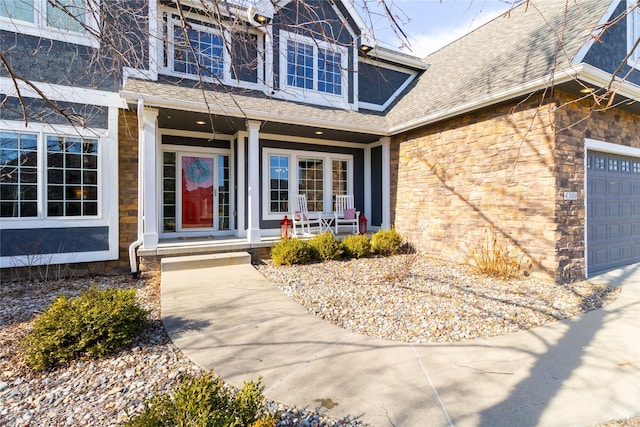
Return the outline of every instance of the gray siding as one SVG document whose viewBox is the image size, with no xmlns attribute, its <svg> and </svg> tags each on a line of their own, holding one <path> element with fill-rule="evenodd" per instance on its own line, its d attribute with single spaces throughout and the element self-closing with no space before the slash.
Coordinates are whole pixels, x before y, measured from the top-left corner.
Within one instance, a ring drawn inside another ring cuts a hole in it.
<svg viewBox="0 0 640 427">
<path fill-rule="evenodd" d="M 371 160 L 372 164 L 371 169 L 371 179 L 372 193 L 371 198 L 372 202 L 371 207 L 372 211 L 369 220 L 369 224 L 373 226 L 380 226 L 382 223 L 382 214 L 383 210 L 382 203 L 382 147 L 378 146 L 371 149 Z"/>
<path fill-rule="evenodd" d="M 585 57 L 584 62 L 594 66 L 607 72 L 613 74 L 624 60 L 627 54 L 627 18 L 622 18 L 618 24 L 606 29 L 601 37 L 599 42 L 594 42 Z M 625 63 L 618 73 L 619 77 L 624 78 L 628 81 L 640 85 L 640 71 L 634 69 L 630 67 Z M 613 14 L 614 18 L 624 13 L 627 4 L 622 0 Z"/>
<path fill-rule="evenodd" d="M 102 107 L 64 102 L 54 103 L 68 114 L 78 115 L 83 118 L 87 127 L 108 129 L 108 107 Z M 68 119 L 52 108 L 50 104 L 41 99 L 24 98 L 27 114 L 30 121 L 35 121 L 50 124 L 69 124 Z M 9 120 L 24 121 L 22 106 L 17 98 L 0 95 L 0 101 L 3 105 L 0 109 L 0 119 Z"/>
<path fill-rule="evenodd" d="M 232 57 L 231 60 L 232 64 L 231 73 L 233 79 L 254 83 L 258 83 L 258 51 L 257 47 L 258 43 L 258 39 L 257 35 L 237 32 L 233 34 L 232 45 L 230 52 Z"/>
<path fill-rule="evenodd" d="M 359 101 L 379 105 L 383 105 L 411 76 L 411 74 L 376 66 L 361 62 L 358 66 Z"/>
<path fill-rule="evenodd" d="M 110 91 L 119 91 L 120 77 L 120 71 L 116 69 L 113 62 L 103 55 L 98 55 L 96 50 L 86 46 L 82 46 L 5 31 L 0 31 L 0 42 L 3 52 L 12 66 L 16 74 L 30 80 L 76 87 L 92 88 Z M 0 67 L 0 76 L 8 77 L 8 73 L 4 67 Z"/>
<path fill-rule="evenodd" d="M 213 148 L 230 149 L 230 142 L 227 140 L 210 140 L 203 138 L 195 138 L 179 136 L 167 135 L 162 135 L 162 144 L 167 144 L 184 146 L 188 146 L 205 147 Z"/>
<path fill-rule="evenodd" d="M 27 255 L 25 256 L 67 253 L 76 253 L 96 251 L 105 251 L 109 249 L 109 230 L 107 226 L 95 227 L 59 228 L 4 229 L 0 231 L 0 256 L 5 257 Z"/>
</svg>

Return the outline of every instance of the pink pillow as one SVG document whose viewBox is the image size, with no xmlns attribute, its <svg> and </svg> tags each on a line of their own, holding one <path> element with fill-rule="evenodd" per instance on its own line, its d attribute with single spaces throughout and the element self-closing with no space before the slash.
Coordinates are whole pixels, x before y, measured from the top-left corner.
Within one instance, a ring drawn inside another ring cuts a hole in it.
<svg viewBox="0 0 640 427">
<path fill-rule="evenodd" d="M 356 209 L 354 208 L 352 209 L 345 209 L 344 212 L 344 219 L 355 219 L 356 215 Z"/>
<path fill-rule="evenodd" d="M 307 221 L 308 219 L 306 215 L 301 213 L 300 211 L 296 211 L 294 212 L 294 216 L 296 219 L 300 219 L 304 221 Z"/>
</svg>

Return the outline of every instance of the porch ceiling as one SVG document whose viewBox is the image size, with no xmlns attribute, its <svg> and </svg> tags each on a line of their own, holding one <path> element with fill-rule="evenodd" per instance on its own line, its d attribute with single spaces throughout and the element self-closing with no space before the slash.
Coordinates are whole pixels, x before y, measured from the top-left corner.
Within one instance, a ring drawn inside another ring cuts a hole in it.
<svg viewBox="0 0 640 427">
<path fill-rule="evenodd" d="M 388 135 L 388 124 L 383 114 L 375 112 L 346 110 L 281 100 L 269 97 L 255 90 L 243 90 L 217 86 L 213 85 L 205 89 L 183 86 L 177 83 L 148 81 L 129 78 L 121 92 L 121 96 L 131 102 L 143 99 L 146 106 L 160 108 L 159 127 L 193 131 L 211 131 L 212 125 L 216 132 L 232 134 L 239 130 L 245 130 L 245 119 L 257 120 L 264 124 L 260 132 L 293 136 L 361 143 L 368 143 L 379 140 L 381 136 Z M 205 121 L 205 125 L 196 125 L 197 120 Z M 314 133 L 319 130 L 323 131 L 322 136 Z"/>
<path fill-rule="evenodd" d="M 231 135 L 240 130 L 246 130 L 246 123 L 244 119 L 229 116 L 225 116 L 171 109 L 160 109 L 158 124 L 160 128 L 199 132 L 213 132 Z M 382 135 L 339 130 L 266 121 L 262 126 L 260 132 L 264 133 L 316 139 L 368 144 L 378 141 Z M 322 136 L 315 133 L 319 131 L 323 131 Z M 199 125 L 198 122 L 205 122 Z"/>
</svg>

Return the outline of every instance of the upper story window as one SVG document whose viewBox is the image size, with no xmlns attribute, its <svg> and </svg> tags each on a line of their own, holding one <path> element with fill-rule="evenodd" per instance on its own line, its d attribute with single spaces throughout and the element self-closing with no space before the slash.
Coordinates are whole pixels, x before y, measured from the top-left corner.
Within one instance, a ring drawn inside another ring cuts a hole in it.
<svg viewBox="0 0 640 427">
<path fill-rule="evenodd" d="M 629 12 L 627 16 L 628 36 L 628 49 L 632 50 L 640 38 L 640 1 L 636 0 L 627 0 L 627 4 Z M 636 47 L 634 51 L 630 54 L 628 62 L 630 66 L 640 69 L 640 47 Z"/>
<path fill-rule="evenodd" d="M 256 31 L 235 32 L 214 17 L 209 24 L 203 16 L 185 12 L 183 17 L 176 14 L 174 9 L 163 8 L 167 42 L 164 51 L 162 72 L 175 76 L 256 89 L 264 89 L 263 40 Z"/>
<path fill-rule="evenodd" d="M 224 76 L 224 38 L 219 32 L 211 28 L 194 25 L 186 29 L 177 24 L 173 24 L 173 44 L 172 55 L 173 71 L 177 73 L 193 75 L 200 75 L 206 78 L 217 78 L 222 79 Z"/>
<path fill-rule="evenodd" d="M 10 24 L 2 27 L 11 30 L 15 30 L 21 33 L 73 43 L 98 47 L 98 41 L 93 37 L 86 35 L 86 28 L 97 28 L 97 24 L 94 19 L 95 14 L 90 12 L 87 0 L 57 0 L 53 2 L 46 0 L 4 0 L 0 5 L 0 21 Z M 97 6 L 97 1 L 91 4 Z"/>
<path fill-rule="evenodd" d="M 311 100 L 327 105 L 341 104 L 345 107 L 348 102 L 347 95 L 347 48 L 319 41 L 303 36 L 281 31 L 280 36 L 280 89 L 284 97 L 295 99 L 299 96 L 306 100 Z"/>
</svg>

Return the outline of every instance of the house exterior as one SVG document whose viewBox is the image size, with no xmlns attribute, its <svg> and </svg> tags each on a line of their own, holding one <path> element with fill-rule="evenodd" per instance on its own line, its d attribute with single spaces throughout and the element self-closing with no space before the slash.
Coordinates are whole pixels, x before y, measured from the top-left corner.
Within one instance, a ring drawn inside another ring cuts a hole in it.
<svg viewBox="0 0 640 427">
<path fill-rule="evenodd" d="M 600 270 L 640 261 L 640 67 L 634 47 L 640 35 L 640 11 L 633 0 L 578 0 L 567 8 L 554 0 L 532 0 L 422 60 L 378 47 L 350 1 L 135 1 L 110 3 L 101 21 L 71 1 L 65 15 L 41 0 L 5 3 L 0 13 L 2 50 L 12 69 L 1 70 L 3 108 L 0 112 L 0 268 L 81 262 L 92 271 L 151 268 L 159 256 L 214 249 L 229 239 L 255 250 L 280 234 L 279 225 L 297 194 L 306 194 L 310 211 L 331 213 L 336 194 L 351 194 L 373 229 L 395 227 L 421 252 L 464 262 L 487 231 L 495 232 L 532 259 L 535 272 L 557 281 L 579 279 Z M 605 88 L 615 88 L 614 98 L 599 99 Z M 609 108 L 594 108 L 594 98 Z"/>
</svg>

